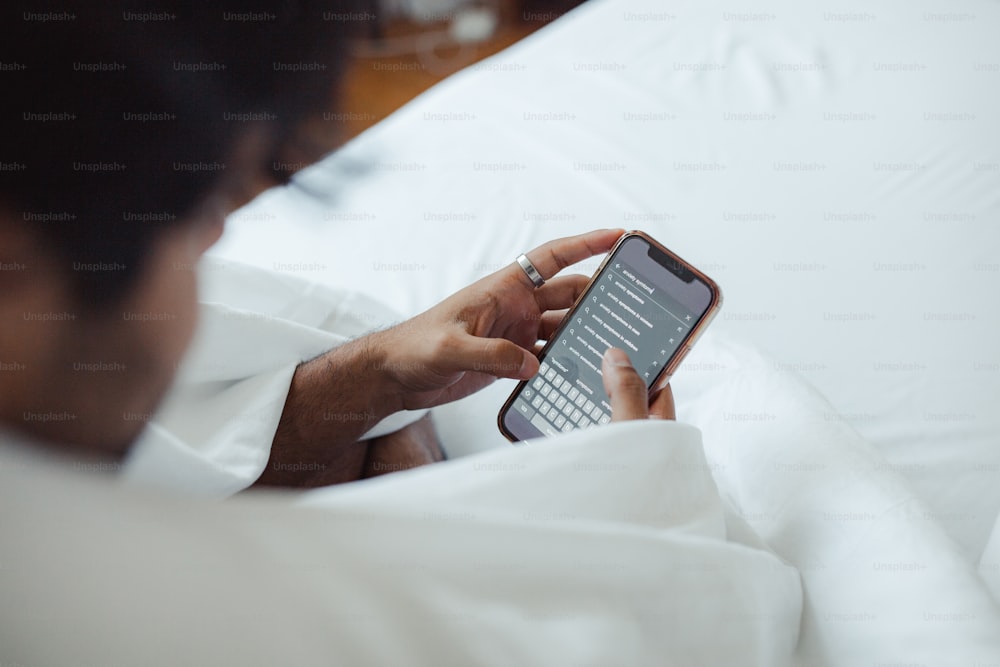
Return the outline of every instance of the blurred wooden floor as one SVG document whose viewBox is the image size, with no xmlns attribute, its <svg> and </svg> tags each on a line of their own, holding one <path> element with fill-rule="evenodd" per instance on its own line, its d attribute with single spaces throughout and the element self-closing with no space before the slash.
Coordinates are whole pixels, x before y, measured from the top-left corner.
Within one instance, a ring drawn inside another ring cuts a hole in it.
<svg viewBox="0 0 1000 667">
<path fill-rule="evenodd" d="M 284 156 L 295 171 L 334 147 L 342 144 L 383 119 L 418 95 L 457 71 L 499 52 L 551 22 L 584 0 L 494 0 L 500 11 L 498 26 L 490 38 L 474 44 L 457 45 L 446 38 L 449 23 L 445 21 L 426 23 L 397 19 L 382 24 L 380 38 L 360 37 L 352 47 L 353 54 L 332 109 L 305 122 L 300 134 L 304 146 L 313 147 L 301 153 L 289 145 Z"/>
<path fill-rule="evenodd" d="M 434 39 L 420 37 L 447 29 L 442 25 L 423 31 L 414 31 L 412 25 L 404 24 L 390 26 L 390 35 L 412 35 L 415 42 L 423 40 L 425 45 L 420 52 L 378 57 L 371 48 L 364 55 L 356 57 L 345 78 L 341 100 L 342 126 L 345 139 L 352 137 L 384 118 L 407 102 L 453 73 L 500 51 L 538 29 L 543 24 L 518 22 L 502 25 L 490 39 L 482 43 L 459 46 L 434 46 Z"/>
</svg>

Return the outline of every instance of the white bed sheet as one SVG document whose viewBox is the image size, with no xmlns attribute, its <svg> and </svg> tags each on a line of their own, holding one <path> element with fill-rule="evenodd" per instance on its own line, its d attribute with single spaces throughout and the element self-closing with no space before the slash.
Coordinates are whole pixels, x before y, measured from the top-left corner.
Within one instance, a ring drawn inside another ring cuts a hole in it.
<svg viewBox="0 0 1000 667">
<path fill-rule="evenodd" d="M 407 472 L 309 493 L 304 502 L 324 513 L 293 507 L 286 497 L 243 496 L 216 507 L 114 485 L 56 465 L 36 450 L 0 448 L 0 539 L 5 547 L 0 579 L 0 649 L 10 664 L 329 664 L 331 656 L 349 664 L 530 664 L 727 665 L 992 664 L 1000 655 L 1000 611 L 973 569 L 896 473 L 880 465 L 882 459 L 849 425 L 824 419 L 831 407 L 815 391 L 759 354 L 712 331 L 702 340 L 701 355 L 730 369 L 723 380 L 704 377 L 682 408 L 701 429 L 669 421 L 630 422 L 582 431 L 519 448 L 502 448 Z M 282 276 L 287 285 L 268 287 L 264 278 L 243 281 L 263 289 L 240 300 L 243 316 L 269 309 L 318 323 L 326 320 L 316 303 L 334 307 L 340 335 L 358 328 L 345 308 L 360 301 L 313 293 L 311 299 Z M 269 340 L 268 356 L 294 354 L 308 340 L 291 336 L 289 341 Z M 251 318 L 271 330 L 280 319 Z M 262 341 L 260 330 L 240 347 Z"/>
<path fill-rule="evenodd" d="M 704 378 L 691 391 L 697 398 L 678 405 L 702 431 L 705 461 L 726 507 L 736 509 L 750 527 L 726 513 L 726 534 L 731 543 L 764 544 L 799 573 L 803 592 L 801 620 L 789 618 L 788 587 L 750 567 L 735 586 L 774 586 L 774 595 L 786 604 L 776 618 L 774 608 L 755 610 L 751 618 L 776 622 L 754 628 L 773 635 L 768 650 L 788 646 L 786 632 L 796 627 L 792 665 L 989 664 L 1000 657 L 1000 609 L 973 569 L 905 482 L 853 428 L 842 422 L 827 422 L 828 402 L 796 377 L 773 367 L 773 361 L 737 341 L 710 331 L 702 341 L 702 357 L 731 369 L 723 380 Z M 403 477 L 381 479 L 377 484 L 319 490 L 308 494 L 306 505 L 335 510 L 352 507 L 370 510 L 393 506 L 436 507 L 480 521 L 504 512 L 528 520 L 542 514 L 553 533 L 575 525 L 582 519 L 633 518 L 671 524 L 686 519 L 693 494 L 682 489 L 701 478 L 705 471 L 682 460 L 690 443 L 677 432 L 664 431 L 657 441 L 664 455 L 677 451 L 678 461 L 665 465 L 633 456 L 639 439 L 619 428 L 604 434 L 593 428 L 572 442 L 584 451 L 573 451 L 564 440 L 530 443 L 517 451 L 501 450 L 466 459 L 444 471 L 430 466 Z M 699 580 L 704 571 L 696 570 L 685 576 L 694 585 L 680 601 L 683 634 L 702 637 L 706 629 L 720 647 L 739 642 L 746 613 L 719 590 Z M 762 658 L 749 653 L 721 662 L 706 654 L 686 653 L 693 644 L 677 639 L 653 661 L 662 664 L 750 664 Z M 650 595 L 674 597 L 673 585 L 650 587 Z M 537 575 L 531 567 L 524 567 L 525 580 Z M 551 456 L 538 451 L 560 446 Z"/>
<path fill-rule="evenodd" d="M 979 560 L 1000 505 L 1000 352 L 996 345 L 1000 313 L 1000 131 L 1000 40 L 995 39 L 1000 9 L 994 1 L 844 3 L 834 7 L 766 0 L 749 11 L 736 3 L 593 0 L 502 54 L 449 79 L 297 178 L 295 186 L 271 191 L 234 215 L 216 255 L 373 293 L 403 313 L 414 313 L 547 239 L 599 226 L 644 228 L 718 279 L 727 299 L 716 330 L 752 341 L 775 357 L 776 370 L 800 373 L 831 400 L 830 425 L 850 424 L 882 451 L 886 471 L 902 473 L 926 504 L 928 515 L 960 543 L 970 564 Z M 451 451 L 503 444 L 491 418 L 509 384 L 500 382 L 488 391 L 442 411 L 442 433 Z M 694 352 L 673 381 L 681 406 L 710 381 L 723 381 L 731 370 Z"/>
<path fill-rule="evenodd" d="M 775 667 L 791 664 L 798 639 L 802 595 L 798 573 L 760 545 L 732 535 L 696 429 L 672 422 L 632 422 L 566 436 L 557 446 L 491 452 L 377 480 L 328 488 L 310 502 L 324 511 L 296 507 L 290 494 L 256 494 L 213 506 L 120 487 L 59 468 L 33 450 L 0 448 L 0 540 L 5 546 L 0 578 L 0 652 L 4 665 L 449 665 L 651 665 L 734 664 Z M 607 433 L 626 441 L 614 463 L 606 459 Z M 983 657 L 985 644 L 975 644 L 964 654 Z M 728 621 L 721 633 L 716 619 Z"/>
</svg>

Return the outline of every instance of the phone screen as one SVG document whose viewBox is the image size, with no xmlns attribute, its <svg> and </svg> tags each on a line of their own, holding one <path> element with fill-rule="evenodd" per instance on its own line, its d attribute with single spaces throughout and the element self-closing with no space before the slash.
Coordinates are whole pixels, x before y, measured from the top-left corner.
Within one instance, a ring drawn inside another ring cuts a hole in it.
<svg viewBox="0 0 1000 667">
<path fill-rule="evenodd" d="M 500 428 L 509 439 L 522 440 L 607 423 L 611 418 L 610 402 L 603 386 L 601 367 L 603 354 L 611 346 L 626 352 L 634 366 L 649 388 L 658 381 L 666 370 L 676 366 L 720 304 L 719 290 L 711 280 L 644 235 L 631 233 L 623 237 L 609 255 L 579 301 L 540 355 L 540 372 L 533 378 L 519 385 L 500 413 Z"/>
</svg>

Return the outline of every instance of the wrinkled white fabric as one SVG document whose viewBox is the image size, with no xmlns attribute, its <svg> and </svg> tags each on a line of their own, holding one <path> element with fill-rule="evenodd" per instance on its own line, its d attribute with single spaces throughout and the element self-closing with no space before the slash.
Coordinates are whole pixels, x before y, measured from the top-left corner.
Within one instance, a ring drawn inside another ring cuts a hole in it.
<svg viewBox="0 0 1000 667">
<path fill-rule="evenodd" d="M 671 422 L 630 422 L 577 433 L 519 448 L 513 447 L 309 495 L 304 508 L 284 496 L 255 494 L 208 505 L 148 493 L 8 456 L 0 467 L 0 655 L 3 664 L 288 665 L 371 664 L 444 665 L 593 665 L 790 664 L 798 638 L 801 596 L 797 571 L 748 539 L 728 540 L 725 511 L 705 461 L 697 429 Z"/>
<path fill-rule="evenodd" d="M 979 573 L 987 584 L 998 604 L 1000 604 L 1000 517 L 998 517 L 990 539 L 979 563 Z"/>
<path fill-rule="evenodd" d="M 805 598 L 798 657 L 803 664 L 849 665 L 870 664 L 991 664 L 1000 658 L 1000 609 L 967 557 L 901 475 L 813 387 L 749 345 L 710 330 L 687 358 L 693 366 L 723 372 L 692 374 L 675 382 L 678 415 L 703 430 L 707 460 L 722 494 L 772 550 L 800 570 Z"/>
<path fill-rule="evenodd" d="M 130 663 L 155 643 L 163 660 L 203 665 L 225 659 L 265 665 L 289 654 L 296 664 L 320 664 L 331 655 L 358 662 L 546 664 L 568 655 L 582 664 L 989 664 L 1000 655 L 1000 616 L 984 582 L 897 473 L 847 423 L 834 418 L 824 398 L 751 348 L 709 331 L 691 356 L 700 365 L 727 368 L 724 377 L 703 376 L 678 394 L 678 412 L 705 433 L 682 423 L 650 422 L 618 424 L 504 448 L 362 483 L 281 499 L 240 496 L 216 506 L 145 495 L 136 489 L 64 476 L 48 466 L 5 459 L 0 467 L 0 644 L 8 661 L 47 664 L 75 654 L 81 661 Z M 61 642 L 43 641 L 57 627 Z"/>
<path fill-rule="evenodd" d="M 206 258 L 199 264 L 200 318 L 192 347 L 186 355 L 170 393 L 130 453 L 122 477 L 138 484 L 159 486 L 207 496 L 224 497 L 249 487 L 263 472 L 296 365 L 366 332 L 397 322 L 400 318 L 373 298 L 351 291 L 327 288 L 305 280 L 254 267 Z M 427 411 L 405 411 L 384 419 L 364 436 L 370 438 L 392 432 L 421 417 Z"/>
</svg>

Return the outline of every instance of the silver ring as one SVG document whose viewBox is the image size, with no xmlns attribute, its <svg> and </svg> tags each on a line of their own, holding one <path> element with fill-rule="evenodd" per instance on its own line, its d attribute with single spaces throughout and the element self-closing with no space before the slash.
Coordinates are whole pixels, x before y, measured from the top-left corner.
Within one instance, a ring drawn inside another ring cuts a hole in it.
<svg viewBox="0 0 1000 667">
<path fill-rule="evenodd" d="M 545 281 L 532 263 L 525 254 L 522 254 L 517 257 L 516 261 L 520 266 L 536 288 L 540 287 L 545 284 Z"/>
</svg>

